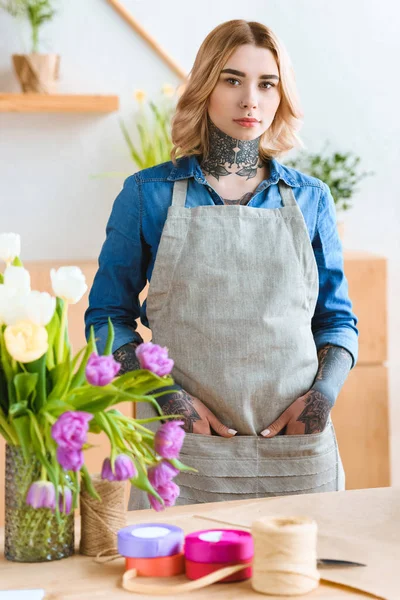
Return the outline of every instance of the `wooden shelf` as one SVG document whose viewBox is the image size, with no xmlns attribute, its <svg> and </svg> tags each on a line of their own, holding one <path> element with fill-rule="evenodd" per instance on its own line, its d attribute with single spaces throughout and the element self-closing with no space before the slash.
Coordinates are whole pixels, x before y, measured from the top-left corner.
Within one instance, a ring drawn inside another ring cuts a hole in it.
<svg viewBox="0 0 400 600">
<path fill-rule="evenodd" d="M 19 93 L 0 93 L 0 112 L 39 113 L 46 113 L 50 112 L 59 113 L 109 113 L 118 110 L 119 106 L 119 97 L 115 95 L 85 95 L 41 94 L 31 93 L 27 94 Z"/>
</svg>

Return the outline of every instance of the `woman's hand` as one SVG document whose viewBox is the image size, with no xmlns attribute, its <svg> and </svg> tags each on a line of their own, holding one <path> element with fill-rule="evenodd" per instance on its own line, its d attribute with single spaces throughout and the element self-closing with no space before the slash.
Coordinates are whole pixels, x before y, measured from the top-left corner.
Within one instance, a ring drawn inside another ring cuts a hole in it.
<svg viewBox="0 0 400 600">
<path fill-rule="evenodd" d="M 262 437 L 270 438 L 282 432 L 286 435 L 297 435 L 317 433 L 323 431 L 326 425 L 332 406 L 331 401 L 318 390 L 311 389 L 304 395 L 298 398 L 280 415 L 278 419 L 268 426 L 269 427 L 261 432 Z M 286 426 L 286 431 L 282 431 Z"/>
<path fill-rule="evenodd" d="M 237 432 L 221 423 L 213 413 L 197 398 L 182 390 L 174 392 L 162 406 L 162 410 L 165 415 L 179 414 L 183 416 L 181 418 L 184 422 L 183 429 L 189 433 L 196 433 L 206 435 L 212 435 L 211 428 L 219 435 L 226 438 L 233 437 Z"/>
</svg>

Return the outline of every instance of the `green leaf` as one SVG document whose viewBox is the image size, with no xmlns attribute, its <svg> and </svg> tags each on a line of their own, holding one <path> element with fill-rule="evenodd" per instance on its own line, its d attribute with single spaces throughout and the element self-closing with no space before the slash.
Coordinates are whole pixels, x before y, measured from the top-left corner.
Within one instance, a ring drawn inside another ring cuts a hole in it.
<svg viewBox="0 0 400 600">
<path fill-rule="evenodd" d="M 15 257 L 11 264 L 13 265 L 11 266 L 16 266 L 23 267 L 23 264 L 20 258 L 19 257 Z"/>
<path fill-rule="evenodd" d="M 56 309 L 50 322 L 46 327 L 48 334 L 48 348 L 46 362 L 46 367 L 50 370 L 54 368 L 55 362 L 55 352 L 56 338 L 58 333 L 60 329 L 60 318 L 57 309 Z"/>
<path fill-rule="evenodd" d="M 84 464 L 81 469 L 81 473 L 82 473 L 86 488 L 90 495 L 95 498 L 99 501 L 102 502 L 101 498 L 97 492 L 94 487 L 89 473 L 86 466 Z"/>
<path fill-rule="evenodd" d="M 71 404 L 59 399 L 55 399 L 47 402 L 41 410 L 42 414 L 48 413 L 56 418 L 66 411 L 74 411 L 75 407 Z"/>
<path fill-rule="evenodd" d="M 46 364 L 47 354 L 45 354 L 35 361 L 29 363 L 25 363 L 25 367 L 27 372 L 33 374 L 38 374 L 38 380 L 36 386 L 35 412 L 39 412 L 43 405 L 45 404 L 47 395 L 46 388 Z"/>
<path fill-rule="evenodd" d="M 27 414 L 28 410 L 28 402 L 26 401 L 22 401 L 16 403 L 11 406 L 10 405 L 9 413 L 10 417 L 15 418 L 15 417 Z"/>
<path fill-rule="evenodd" d="M 30 420 L 29 415 L 26 415 L 13 419 L 13 425 L 17 434 L 18 440 L 21 447 L 26 462 L 29 462 L 31 455 L 31 447 L 30 424 Z"/>
<path fill-rule="evenodd" d="M 0 410 L 0 429 L 2 430 L 2 434 L 8 443 L 12 445 L 18 445 L 18 438 L 16 434 L 15 429 L 9 422 L 8 424 L 7 418 L 1 408 Z"/>
<path fill-rule="evenodd" d="M 137 471 L 137 477 L 130 479 L 131 484 L 141 490 L 151 494 L 153 496 L 162 504 L 164 504 L 163 500 L 150 483 L 147 476 L 147 472 L 139 460 L 135 457 L 133 457 L 133 461 L 136 467 Z"/>
<path fill-rule="evenodd" d="M 108 317 L 108 333 L 103 355 L 111 355 L 112 353 L 112 348 L 114 340 L 114 329 L 110 317 Z"/>
<path fill-rule="evenodd" d="M 172 466 L 173 466 L 181 471 L 192 472 L 198 472 L 198 470 L 186 465 L 182 463 L 179 459 L 175 458 L 176 459 L 168 459 L 168 462 L 170 462 Z"/>
<path fill-rule="evenodd" d="M 33 411 L 28 411 L 29 416 L 30 420 L 30 436 L 35 450 L 37 455 L 42 457 L 44 459 L 46 455 L 46 450 L 42 434 L 38 423 L 36 417 L 32 412 Z"/>
<path fill-rule="evenodd" d="M 3 333 L 3 329 L 4 328 L 0 327 L 0 356 L 2 369 L 5 375 L 7 382 L 11 382 L 13 377 L 12 361 L 11 357 L 8 352 L 6 347 Z"/>
<path fill-rule="evenodd" d="M 57 365 L 50 373 L 52 381 L 54 387 L 48 396 L 48 400 L 61 399 L 67 394 L 72 377 L 70 357 L 68 355 L 67 358 L 63 363 Z"/>
<path fill-rule="evenodd" d="M 38 373 L 20 373 L 14 376 L 14 385 L 16 390 L 16 394 L 17 402 L 25 401 L 30 401 L 32 407 L 36 394 L 36 390 L 39 379 Z"/>
<path fill-rule="evenodd" d="M 145 168 L 145 162 L 140 156 L 136 150 L 133 144 L 126 127 L 123 121 L 121 119 L 120 121 L 120 125 L 122 132 L 131 154 L 132 158 L 137 165 L 141 169 Z"/>
</svg>

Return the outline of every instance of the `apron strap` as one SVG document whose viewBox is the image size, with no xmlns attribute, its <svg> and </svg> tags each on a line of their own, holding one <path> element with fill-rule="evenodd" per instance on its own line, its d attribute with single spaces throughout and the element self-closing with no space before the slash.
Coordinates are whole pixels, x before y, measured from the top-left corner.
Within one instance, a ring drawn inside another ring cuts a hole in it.
<svg viewBox="0 0 400 600">
<path fill-rule="evenodd" d="M 279 180 L 278 183 L 279 190 L 281 195 L 282 201 L 283 206 L 296 206 L 297 204 L 291 187 L 281 180 Z"/>
<path fill-rule="evenodd" d="M 188 184 L 188 179 L 175 180 L 173 188 L 173 194 L 171 206 L 176 206 L 184 208 L 186 203 L 187 188 Z M 278 184 L 283 206 L 296 206 L 297 204 L 291 187 L 287 185 L 284 181 L 280 180 L 279 179 Z"/>
<path fill-rule="evenodd" d="M 179 180 L 174 181 L 172 202 L 171 206 L 176 206 L 184 208 L 185 207 L 187 190 L 188 182 L 188 178 Z"/>
</svg>

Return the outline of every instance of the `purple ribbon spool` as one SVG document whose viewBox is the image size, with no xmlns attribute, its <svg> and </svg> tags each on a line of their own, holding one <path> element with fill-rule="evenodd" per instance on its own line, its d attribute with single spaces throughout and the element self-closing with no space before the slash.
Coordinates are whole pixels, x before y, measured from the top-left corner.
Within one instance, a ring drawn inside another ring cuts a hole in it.
<svg viewBox="0 0 400 600">
<path fill-rule="evenodd" d="M 137 525 L 131 525 L 121 529 L 117 532 L 118 547 L 118 551 L 123 557 L 138 558 L 152 558 L 170 556 L 182 552 L 184 537 L 184 533 L 182 529 L 174 525 L 159 523 L 145 523 Z"/>
</svg>

